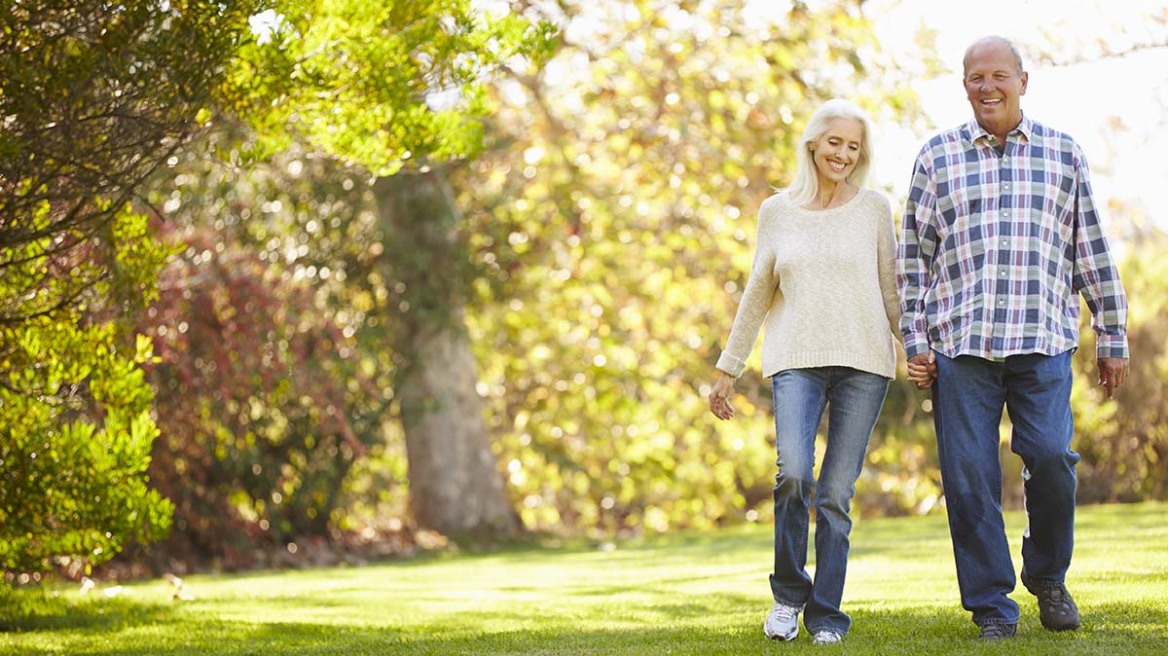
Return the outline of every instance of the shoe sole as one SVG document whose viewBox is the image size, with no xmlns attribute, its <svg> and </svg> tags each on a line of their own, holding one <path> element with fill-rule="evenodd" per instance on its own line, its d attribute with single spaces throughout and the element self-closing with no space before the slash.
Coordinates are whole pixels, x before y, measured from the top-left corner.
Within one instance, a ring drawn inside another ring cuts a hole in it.
<svg viewBox="0 0 1168 656">
<path fill-rule="evenodd" d="M 795 632 L 786 636 L 779 634 L 772 634 L 764 629 L 764 634 L 768 638 L 775 641 L 791 641 L 795 639 L 798 635 L 798 631 Z"/>
</svg>

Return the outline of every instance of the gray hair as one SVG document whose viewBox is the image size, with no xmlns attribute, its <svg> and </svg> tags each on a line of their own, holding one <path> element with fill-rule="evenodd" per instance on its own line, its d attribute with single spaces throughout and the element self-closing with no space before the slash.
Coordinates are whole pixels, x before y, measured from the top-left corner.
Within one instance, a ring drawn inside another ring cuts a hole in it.
<svg viewBox="0 0 1168 656">
<path fill-rule="evenodd" d="M 1016 63 L 1018 73 L 1024 73 L 1024 67 L 1022 57 L 1019 50 L 1015 44 L 1007 38 L 995 35 L 991 35 L 979 39 L 968 47 L 963 57 L 963 77 L 968 68 L 968 60 L 971 52 L 979 46 L 994 43 L 1004 45 L 1008 48 Z"/>
<path fill-rule="evenodd" d="M 813 114 L 806 125 L 797 148 L 796 167 L 793 181 L 786 189 L 793 204 L 802 205 L 815 198 L 819 190 L 819 184 L 814 162 L 809 147 L 826 133 L 831 122 L 836 119 L 853 119 L 859 121 L 862 127 L 862 139 L 858 159 L 852 171 L 847 177 L 847 181 L 857 186 L 863 186 L 871 166 L 871 125 L 867 114 L 856 104 L 845 99 L 837 98 L 826 101 L 820 105 Z"/>
</svg>

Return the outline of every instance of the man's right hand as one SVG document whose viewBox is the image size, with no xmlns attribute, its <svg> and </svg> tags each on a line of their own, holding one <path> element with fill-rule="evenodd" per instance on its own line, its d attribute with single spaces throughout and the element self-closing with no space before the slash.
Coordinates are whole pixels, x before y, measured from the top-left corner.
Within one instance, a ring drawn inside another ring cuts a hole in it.
<svg viewBox="0 0 1168 656">
<path fill-rule="evenodd" d="M 918 354 L 907 359 L 909 380 L 913 382 L 918 389 L 925 389 L 931 387 L 937 378 L 937 370 L 934 353 L 930 350 L 927 354 Z"/>
</svg>

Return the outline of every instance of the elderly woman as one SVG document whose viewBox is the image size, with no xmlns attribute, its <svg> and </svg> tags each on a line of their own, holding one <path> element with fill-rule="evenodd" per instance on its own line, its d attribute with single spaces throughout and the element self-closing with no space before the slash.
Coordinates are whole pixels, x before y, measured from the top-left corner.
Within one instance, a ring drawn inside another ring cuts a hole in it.
<svg viewBox="0 0 1168 656">
<path fill-rule="evenodd" d="M 774 491 L 774 571 L 769 578 L 774 604 L 764 623 L 764 633 L 772 639 L 793 640 L 799 634 L 798 614 L 816 644 L 839 643 L 850 628 L 851 618 L 840 609 L 849 551 L 850 505 L 872 430 L 883 405 L 889 381 L 895 376 L 898 315 L 895 233 L 888 200 L 880 193 L 862 187 L 871 162 L 870 123 L 863 111 L 850 101 L 833 98 L 815 110 L 802 135 L 793 184 L 763 202 L 759 214 L 755 257 L 727 344 L 716 366 L 721 373 L 709 396 L 711 412 L 723 421 L 734 417 L 729 397 L 763 325 L 762 371 L 772 382 L 778 471 Z M 816 434 L 825 408 L 828 412 L 827 446 L 818 480 L 814 476 Z M 809 513 L 814 489 L 816 566 L 814 581 L 806 570 Z"/>
</svg>

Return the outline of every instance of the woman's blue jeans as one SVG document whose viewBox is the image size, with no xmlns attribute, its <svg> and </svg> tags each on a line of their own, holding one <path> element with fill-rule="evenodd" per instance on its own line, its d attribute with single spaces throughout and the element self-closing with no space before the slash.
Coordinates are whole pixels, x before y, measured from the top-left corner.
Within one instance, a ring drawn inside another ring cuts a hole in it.
<svg viewBox="0 0 1168 656">
<path fill-rule="evenodd" d="M 1019 605 L 1007 596 L 1015 589 L 1015 573 L 1001 511 L 1002 472 L 999 454 L 1000 426 L 1004 406 L 1012 423 L 1011 450 L 1021 457 L 1028 524 L 1022 540 L 1022 564 L 1027 576 L 1042 587 L 1063 584 L 1072 556 L 1076 481 L 1075 466 L 1080 457 L 1070 448 L 1074 428 L 1070 406 L 1072 350 L 1055 356 L 1036 354 L 1015 355 L 998 362 L 971 356 L 951 358 L 936 354 L 937 378 L 933 388 L 934 416 L 945 499 L 962 603 L 978 625 L 1018 622 Z"/>
<path fill-rule="evenodd" d="M 774 489 L 775 536 L 774 541 L 774 570 L 770 577 L 773 599 L 788 606 L 804 607 L 804 623 L 809 632 L 831 630 L 843 635 L 850 629 L 851 618 L 840 609 L 846 573 L 851 525 L 850 506 L 871 433 L 883 405 L 890 379 L 844 366 L 783 370 L 772 377 L 778 472 Z M 825 408 L 829 406 L 827 444 L 818 480 L 814 476 L 816 434 Z M 814 583 L 806 570 L 810 506 L 813 489 L 816 515 L 815 542 L 816 565 Z"/>
</svg>

